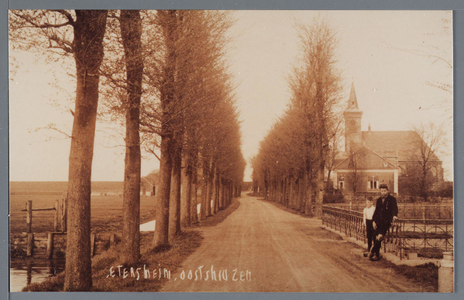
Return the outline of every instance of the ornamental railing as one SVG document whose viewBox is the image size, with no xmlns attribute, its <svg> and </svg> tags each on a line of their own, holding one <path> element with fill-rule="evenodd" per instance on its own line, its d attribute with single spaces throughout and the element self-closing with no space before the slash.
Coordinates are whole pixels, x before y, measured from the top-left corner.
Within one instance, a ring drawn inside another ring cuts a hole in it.
<svg viewBox="0 0 464 300">
<path fill-rule="evenodd" d="M 385 238 L 383 245 L 384 252 L 394 253 L 402 259 L 407 255 L 409 257 L 417 255 L 427 258 L 441 258 L 444 252 L 453 251 L 454 241 L 453 219 L 397 219 L 392 225 Z M 357 240 L 367 244 L 367 240 L 363 221 L 363 217 L 361 212 L 332 207 L 324 205 L 323 210 L 322 221 L 324 225 Z"/>
<path fill-rule="evenodd" d="M 399 203 L 398 206 L 399 210 L 398 217 L 402 219 L 423 219 L 427 220 L 432 219 L 441 219 L 446 220 L 453 219 L 453 204 L 409 204 Z M 356 202 L 352 203 L 339 203 L 327 204 L 327 206 L 348 210 L 362 212 L 365 206 L 365 202 Z"/>
</svg>

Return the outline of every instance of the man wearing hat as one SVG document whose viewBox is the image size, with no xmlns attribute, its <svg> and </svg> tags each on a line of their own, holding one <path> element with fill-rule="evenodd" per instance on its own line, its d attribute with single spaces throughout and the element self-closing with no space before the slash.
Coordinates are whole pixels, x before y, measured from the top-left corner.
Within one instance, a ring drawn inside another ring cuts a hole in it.
<svg viewBox="0 0 464 300">
<path fill-rule="evenodd" d="M 380 260 L 380 252 L 381 244 L 387 232 L 391 225 L 397 218 L 398 210 L 396 198 L 390 195 L 387 184 L 382 184 L 378 187 L 380 188 L 381 197 L 377 199 L 375 211 L 372 218 L 373 222 L 373 227 L 375 231 L 374 236 L 374 245 L 371 250 L 369 254 L 369 258 L 374 261 Z"/>
</svg>

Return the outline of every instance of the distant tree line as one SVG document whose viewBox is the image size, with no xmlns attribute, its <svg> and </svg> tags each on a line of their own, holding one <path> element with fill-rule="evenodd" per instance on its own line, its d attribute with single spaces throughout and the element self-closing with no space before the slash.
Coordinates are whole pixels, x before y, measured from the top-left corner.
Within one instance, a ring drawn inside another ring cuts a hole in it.
<svg viewBox="0 0 464 300">
<path fill-rule="evenodd" d="M 334 32 L 324 19 L 317 18 L 309 25 L 301 24 L 297 26 L 300 40 L 301 54 L 289 78 L 291 97 L 289 105 L 282 117 L 277 120 L 265 138 L 261 141 L 259 152 L 252 160 L 254 187 L 260 189 L 266 198 L 279 202 L 287 206 L 310 214 L 314 201 L 316 217 L 321 217 L 325 186 L 325 182 L 330 185 L 324 171 L 332 168 L 340 135 L 340 115 L 337 111 L 340 102 L 342 89 L 340 71 L 335 67 L 336 57 L 337 39 Z"/>
<path fill-rule="evenodd" d="M 92 285 L 90 246 L 90 200 L 92 164 L 97 114 L 125 129 L 125 159 L 123 213 L 122 255 L 124 263 L 134 263 L 140 258 L 140 201 L 141 155 L 143 151 L 154 154 L 160 161 L 159 182 L 156 204 L 156 227 L 153 239 L 153 247 L 164 247 L 170 244 L 176 235 L 195 220 L 197 202 L 201 203 L 201 220 L 228 206 L 233 196 L 238 196 L 246 163 L 241 152 L 240 126 L 234 96 L 234 89 L 225 56 L 228 41 L 227 30 L 233 23 L 228 13 L 215 11 L 61 10 L 11 10 L 10 15 L 10 41 L 13 49 L 35 51 L 46 57 L 51 64 L 60 64 L 73 57 L 75 64 L 76 92 L 69 164 L 68 195 L 68 225 L 65 282 L 64 289 L 68 291 L 87 291 Z"/>
</svg>

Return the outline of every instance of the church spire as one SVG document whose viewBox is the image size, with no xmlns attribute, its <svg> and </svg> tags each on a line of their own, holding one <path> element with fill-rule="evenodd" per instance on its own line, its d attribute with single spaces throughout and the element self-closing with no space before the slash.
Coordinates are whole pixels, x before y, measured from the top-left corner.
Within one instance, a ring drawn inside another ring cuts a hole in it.
<svg viewBox="0 0 464 300">
<path fill-rule="evenodd" d="M 361 121 L 363 113 L 358 106 L 357 99 L 353 82 L 352 82 L 350 95 L 347 108 L 344 112 L 345 126 L 345 151 L 349 153 L 359 148 L 362 144 L 362 140 Z"/>
<path fill-rule="evenodd" d="M 347 110 L 359 110 L 358 103 L 357 104 L 357 99 L 354 86 L 354 82 L 352 81 L 350 96 L 348 101 L 348 105 Z"/>
</svg>

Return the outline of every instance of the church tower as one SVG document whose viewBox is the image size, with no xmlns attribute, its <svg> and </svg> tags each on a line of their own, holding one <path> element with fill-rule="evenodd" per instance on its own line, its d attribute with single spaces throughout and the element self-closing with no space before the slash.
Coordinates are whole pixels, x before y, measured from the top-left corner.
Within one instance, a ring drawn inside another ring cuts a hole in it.
<svg viewBox="0 0 464 300">
<path fill-rule="evenodd" d="M 349 153 L 358 149 L 362 145 L 362 141 L 361 122 L 363 112 L 359 109 L 355 92 L 354 83 L 352 83 L 350 95 L 347 108 L 344 112 L 345 128 L 345 151 Z"/>
</svg>

